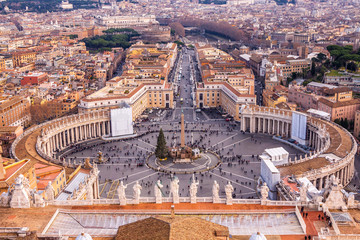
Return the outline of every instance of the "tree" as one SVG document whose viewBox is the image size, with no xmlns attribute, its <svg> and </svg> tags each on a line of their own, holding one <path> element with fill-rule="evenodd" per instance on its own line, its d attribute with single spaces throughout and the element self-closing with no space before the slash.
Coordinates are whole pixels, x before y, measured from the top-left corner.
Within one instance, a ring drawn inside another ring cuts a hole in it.
<svg viewBox="0 0 360 240">
<path fill-rule="evenodd" d="M 347 69 L 351 71 L 356 72 L 358 68 L 357 64 L 353 62 L 349 62 L 348 64 L 347 62 Z"/>
<path fill-rule="evenodd" d="M 157 140 L 157 144 L 155 152 L 156 157 L 160 159 L 165 159 L 168 155 L 168 149 L 166 145 L 166 142 L 164 134 L 162 129 L 160 129 L 159 135 Z"/>
<path fill-rule="evenodd" d="M 316 72 L 316 68 L 315 61 L 312 61 L 311 71 L 311 75 L 314 76 Z"/>
<path fill-rule="evenodd" d="M 175 31 L 173 32 L 179 35 L 179 36 L 184 37 L 185 35 L 185 31 L 184 27 L 181 23 L 177 22 L 172 22 L 174 23 L 170 23 L 169 26 L 172 28 L 170 29 Z"/>
<path fill-rule="evenodd" d="M 321 53 L 320 52 L 317 56 L 317 59 L 321 62 L 325 60 L 327 59 L 325 58 L 327 58 L 325 54 Z"/>
</svg>

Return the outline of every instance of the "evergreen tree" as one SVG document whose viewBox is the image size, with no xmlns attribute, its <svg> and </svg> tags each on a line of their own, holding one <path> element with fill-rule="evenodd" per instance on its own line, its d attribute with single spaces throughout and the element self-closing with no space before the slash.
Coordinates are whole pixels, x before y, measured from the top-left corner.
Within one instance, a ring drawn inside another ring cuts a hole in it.
<svg viewBox="0 0 360 240">
<path fill-rule="evenodd" d="M 164 134 L 162 129 L 160 129 L 159 135 L 157 140 L 157 144 L 155 152 L 156 157 L 160 159 L 163 159 L 167 157 L 168 155 L 168 149 L 166 145 L 166 142 Z"/>
<path fill-rule="evenodd" d="M 311 71 L 311 75 L 314 76 L 316 72 L 316 66 L 314 61 L 312 61 Z"/>
</svg>

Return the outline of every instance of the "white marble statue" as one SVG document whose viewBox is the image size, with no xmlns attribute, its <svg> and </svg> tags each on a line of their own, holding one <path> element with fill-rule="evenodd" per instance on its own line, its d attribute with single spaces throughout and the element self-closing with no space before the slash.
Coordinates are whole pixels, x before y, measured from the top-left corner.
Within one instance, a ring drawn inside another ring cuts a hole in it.
<svg viewBox="0 0 360 240">
<path fill-rule="evenodd" d="M 173 177 L 175 178 L 171 181 L 170 188 L 170 195 L 168 196 L 172 196 L 173 200 L 173 203 L 179 203 L 179 179 L 177 177 Z"/>
<path fill-rule="evenodd" d="M 123 181 L 121 181 L 120 184 L 117 189 L 118 196 L 120 201 L 120 205 L 126 205 L 126 197 L 125 190 L 127 187 L 127 185 L 125 185 L 124 186 Z"/>
<path fill-rule="evenodd" d="M 228 183 L 225 187 L 226 199 L 226 204 L 228 205 L 232 205 L 233 201 L 232 194 L 234 190 L 234 189 L 231 183 L 230 182 L 229 180 Z"/>
<path fill-rule="evenodd" d="M 355 197 L 356 193 L 350 192 L 352 193 L 349 193 L 347 200 L 347 205 L 348 209 L 350 207 L 354 207 L 355 205 Z"/>
<path fill-rule="evenodd" d="M 194 175 L 192 178 L 192 182 L 190 186 L 190 202 L 192 203 L 196 203 L 196 196 L 197 192 L 198 188 L 197 190 L 199 183 L 199 181 L 195 181 Z"/>
<path fill-rule="evenodd" d="M 133 194 L 134 204 L 139 204 L 140 198 L 140 196 L 142 188 L 138 181 L 136 181 L 135 185 L 133 187 Z"/>
<path fill-rule="evenodd" d="M 219 188 L 219 185 L 216 180 L 215 180 L 212 187 L 212 193 L 213 203 L 220 203 L 219 190 L 220 186 Z"/>
<path fill-rule="evenodd" d="M 261 200 L 267 200 L 269 193 L 268 195 L 269 189 L 266 183 L 267 182 L 264 182 L 260 189 L 261 196 Z"/>
<path fill-rule="evenodd" d="M 46 185 L 45 192 L 46 200 L 51 201 L 55 199 L 54 187 L 53 189 L 52 184 L 52 183 L 53 182 L 49 181 L 47 187 Z"/>
<path fill-rule="evenodd" d="M 163 184 L 162 186 L 160 179 L 159 181 L 158 179 L 154 186 L 154 190 L 155 198 L 157 204 L 161 204 L 162 202 L 162 193 L 161 188 L 163 188 Z"/>
<path fill-rule="evenodd" d="M 343 185 L 339 184 L 339 180 L 333 175 L 330 177 L 330 181 L 329 188 L 327 189 L 325 189 L 324 194 L 325 203 L 328 208 L 336 209 L 341 208 L 347 208 L 346 201 L 345 203 L 344 194 L 340 191 L 342 190 L 342 186 Z"/>
<path fill-rule="evenodd" d="M 34 193 L 34 206 L 37 207 L 45 207 L 45 203 L 44 199 L 40 194 Z"/>
</svg>

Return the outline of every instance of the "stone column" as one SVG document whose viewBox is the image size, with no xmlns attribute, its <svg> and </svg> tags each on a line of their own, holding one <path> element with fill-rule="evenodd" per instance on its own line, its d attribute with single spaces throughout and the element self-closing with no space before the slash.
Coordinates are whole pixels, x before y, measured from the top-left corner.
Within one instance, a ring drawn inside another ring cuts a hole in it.
<svg viewBox="0 0 360 240">
<path fill-rule="evenodd" d="M 81 125 L 80 128 L 80 136 L 81 140 L 84 140 L 85 136 L 85 130 L 84 125 Z"/>
<path fill-rule="evenodd" d="M 57 151 L 59 148 L 60 150 L 60 143 L 59 138 L 59 134 L 57 134 L 59 133 L 55 134 L 56 146 Z"/>
<path fill-rule="evenodd" d="M 268 126 L 267 133 L 270 134 L 270 130 L 271 124 L 270 125 L 271 121 L 272 120 L 268 119 Z"/>
<path fill-rule="evenodd" d="M 62 149 L 62 133 L 61 131 L 58 135 L 59 139 L 59 148 Z"/>
<path fill-rule="evenodd" d="M 325 182 L 326 184 L 329 180 L 329 176 L 328 174 L 325 178 Z"/>
<path fill-rule="evenodd" d="M 102 135 L 106 135 L 105 130 L 105 121 L 103 121 L 102 123 L 101 121 L 102 131 Z"/>
<path fill-rule="evenodd" d="M 346 167 L 348 166 L 344 167 L 344 187 L 348 181 L 348 167 Z"/>
<path fill-rule="evenodd" d="M 78 126 L 78 134 L 79 132 L 78 137 L 78 141 L 81 141 L 82 139 L 82 126 Z"/>
<path fill-rule="evenodd" d="M 85 126 L 84 124 L 84 128 L 85 140 L 87 140 L 89 136 L 88 125 L 87 123 Z"/>
<path fill-rule="evenodd" d="M 250 133 L 253 133 L 254 131 L 254 117 L 252 116 L 250 117 L 249 118 L 249 127 Z"/>
<path fill-rule="evenodd" d="M 51 155 L 52 149 L 52 144 L 51 137 L 48 138 L 49 149 L 49 153 L 47 154 Z"/>
<path fill-rule="evenodd" d="M 287 124 L 284 120 L 283 123 L 283 130 L 282 135 L 285 136 L 286 136 L 286 131 L 287 133 L 286 128 L 286 124 Z"/>
<path fill-rule="evenodd" d="M 69 128 L 68 130 L 69 136 L 69 144 L 72 144 L 73 142 L 73 128 Z"/>
<path fill-rule="evenodd" d="M 55 139 L 53 135 L 50 139 L 51 141 L 52 150 L 51 148 L 52 154 L 56 148 L 55 145 Z"/>
<path fill-rule="evenodd" d="M 110 122 L 111 121 L 107 121 L 107 129 L 108 135 L 111 135 Z"/>
<path fill-rule="evenodd" d="M 73 138 L 72 139 L 73 143 L 76 143 L 77 140 L 76 135 L 76 129 L 78 128 L 74 127 L 72 129 L 72 136 Z"/>
<path fill-rule="evenodd" d="M 87 125 L 88 129 L 88 138 L 91 139 L 92 137 L 92 123 L 91 123 Z"/>
<path fill-rule="evenodd" d="M 70 129 L 68 129 L 67 132 L 67 145 L 70 145 L 71 141 L 70 143 Z"/>
<path fill-rule="evenodd" d="M 323 181 L 323 177 L 320 177 L 319 186 L 319 188 L 317 189 L 321 190 L 322 189 Z"/>
<path fill-rule="evenodd" d="M 261 132 L 265 133 L 266 131 L 266 125 L 265 127 L 266 123 L 266 119 L 265 118 L 261 118 L 263 119 L 263 130 L 262 128 L 263 131 Z"/>
<path fill-rule="evenodd" d="M 66 144 L 65 143 L 65 136 L 64 131 L 62 131 L 60 137 L 61 135 L 61 147 L 64 148 Z"/>
<path fill-rule="evenodd" d="M 343 185 L 344 185 L 343 174 L 343 169 L 340 169 L 339 174 L 339 182 Z"/>
<path fill-rule="evenodd" d="M 58 134 L 56 134 L 54 135 L 55 139 L 56 149 L 57 151 L 60 147 L 59 142 L 59 138 Z"/>
</svg>

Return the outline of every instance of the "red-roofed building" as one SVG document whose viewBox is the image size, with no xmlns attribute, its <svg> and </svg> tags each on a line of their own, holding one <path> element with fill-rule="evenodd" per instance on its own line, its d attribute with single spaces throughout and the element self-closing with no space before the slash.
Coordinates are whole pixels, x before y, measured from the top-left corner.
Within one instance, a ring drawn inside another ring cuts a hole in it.
<svg viewBox="0 0 360 240">
<path fill-rule="evenodd" d="M 29 180 L 30 187 L 31 189 L 36 188 L 36 176 L 34 167 L 33 163 L 29 160 L 24 160 L 17 162 L 13 162 L 15 161 L 11 159 L 7 159 L 0 157 L 0 194 L 3 192 L 7 192 L 9 187 L 14 183 L 16 178 L 21 174 Z"/>
<path fill-rule="evenodd" d="M 47 81 L 48 79 L 48 75 L 45 73 L 30 73 L 27 75 L 25 75 L 21 81 L 21 84 L 22 86 L 27 85 L 38 85 L 42 83 Z"/>
<path fill-rule="evenodd" d="M 51 184 L 54 189 L 55 193 L 54 193 L 56 197 L 66 185 L 66 180 L 65 169 L 57 166 L 52 165 L 48 165 L 41 163 L 36 163 L 35 166 L 35 170 L 37 178 L 37 189 L 40 191 L 44 191 L 46 187 L 49 183 L 51 180 Z"/>
</svg>

